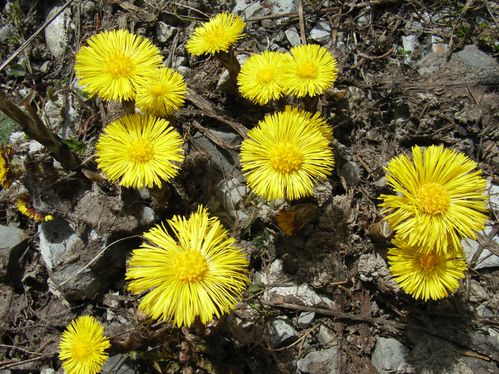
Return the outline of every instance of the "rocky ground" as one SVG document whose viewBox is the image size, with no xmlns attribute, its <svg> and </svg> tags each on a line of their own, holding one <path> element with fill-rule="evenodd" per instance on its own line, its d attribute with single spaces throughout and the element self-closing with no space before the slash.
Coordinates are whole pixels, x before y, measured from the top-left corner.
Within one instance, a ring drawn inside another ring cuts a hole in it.
<svg viewBox="0 0 499 374">
<path fill-rule="evenodd" d="M 113 336 L 114 353 L 102 373 L 497 373 L 499 360 L 498 279 L 499 154 L 497 116 L 499 72 L 497 64 L 499 7 L 493 1 L 306 1 L 284 0 L 244 1 L 76 0 L 0 72 L 1 89 L 17 103 L 30 95 L 31 105 L 46 124 L 83 160 L 86 173 L 65 171 L 36 140 L 30 140 L 7 116 L 0 117 L 2 144 L 11 144 L 25 172 L 22 182 L 0 192 L 0 373 L 63 373 L 56 355 L 60 332 L 79 314 L 93 314 L 103 321 L 108 336 Z M 303 201 L 302 229 L 293 237 L 282 236 L 273 217 L 285 202 L 266 203 L 249 194 L 238 164 L 239 128 L 251 128 L 271 107 L 256 107 L 227 91 L 227 78 L 216 60 L 188 56 L 183 45 L 198 21 L 223 10 L 232 10 L 247 19 L 246 37 L 235 50 L 243 57 L 265 49 L 286 50 L 300 43 L 300 25 L 308 41 L 325 45 L 338 59 L 340 71 L 336 85 L 318 105 L 334 129 L 336 166 L 331 180 L 318 186 L 314 198 Z M 187 159 L 162 205 L 147 192 L 121 189 L 102 180 L 93 172 L 94 143 L 104 124 L 117 117 L 116 108 L 83 95 L 73 75 L 74 54 L 86 39 L 100 30 L 125 27 L 152 40 L 160 48 L 168 64 L 181 71 L 194 95 L 176 116 L 175 124 L 186 140 Z M 392 156 L 408 151 L 414 145 L 442 144 L 457 149 L 477 161 L 489 183 L 490 221 L 478 239 L 463 242 L 471 266 L 459 292 L 440 302 L 418 303 L 400 291 L 391 278 L 386 263 L 387 233 L 379 229 L 378 195 L 388 192 L 383 167 Z M 239 307 L 230 315 L 201 329 L 181 330 L 143 320 L 136 310 L 138 299 L 127 292 L 124 275 L 127 257 L 140 243 L 139 235 L 154 223 L 177 214 L 188 214 L 200 203 L 207 204 L 245 248 L 250 259 L 252 283 Z M 55 1 L 1 1 L 0 32 L 0 62 L 4 61 L 62 6 Z M 13 201 L 24 187 L 35 196 L 37 208 L 53 211 L 56 220 L 36 225 L 17 212 Z"/>
</svg>

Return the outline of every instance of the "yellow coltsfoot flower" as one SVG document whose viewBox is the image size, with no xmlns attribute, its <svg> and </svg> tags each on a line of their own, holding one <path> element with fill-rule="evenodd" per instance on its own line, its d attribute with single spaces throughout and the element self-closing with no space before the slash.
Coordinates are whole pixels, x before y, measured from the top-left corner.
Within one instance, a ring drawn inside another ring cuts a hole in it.
<svg viewBox="0 0 499 374">
<path fill-rule="evenodd" d="M 486 181 L 481 175 L 481 170 L 475 171 L 477 164 L 466 156 L 451 149 L 447 149 L 442 146 L 431 146 L 423 150 L 416 145 L 412 150 L 412 159 L 407 155 L 401 155 L 390 160 L 385 170 L 388 183 L 394 190 L 397 195 L 381 195 L 382 203 L 382 213 L 387 214 L 385 218 L 398 237 L 412 246 L 444 254 L 448 249 L 457 250 L 461 249 L 460 239 L 465 238 L 476 238 L 476 232 L 483 229 L 487 218 L 485 214 L 488 196 L 485 195 Z"/>
<path fill-rule="evenodd" d="M 133 114 L 122 117 L 105 127 L 96 145 L 97 164 L 111 181 L 119 180 L 121 186 L 138 188 L 145 187 L 161 187 L 163 182 L 170 180 L 178 174 L 179 166 L 173 162 L 181 163 L 184 159 L 182 146 L 183 142 L 179 133 L 166 120 L 147 115 Z"/>
<path fill-rule="evenodd" d="M 92 316 L 80 316 L 70 324 L 61 336 L 59 346 L 59 358 L 63 361 L 62 366 L 67 374 L 95 374 L 99 372 L 107 359 L 109 354 L 105 351 L 110 347 L 110 342 L 104 335 L 104 330 L 100 323 Z"/>
<path fill-rule="evenodd" d="M 330 52 L 325 48 L 321 46 L 313 44 L 307 44 L 291 48 L 290 52 L 282 66 L 282 85 L 285 93 L 296 97 L 314 96 L 322 94 L 328 89 L 332 87 L 337 77 L 337 64 L 336 60 Z"/>
<path fill-rule="evenodd" d="M 162 60 L 159 49 L 148 40 L 140 36 L 131 33 L 126 30 L 103 31 L 91 37 L 87 42 L 88 46 L 84 46 L 76 53 L 75 72 L 80 84 L 84 86 L 84 91 L 92 95 L 97 95 L 106 100 L 130 100 L 135 98 L 136 89 L 139 84 L 152 75 L 156 75 L 156 69 L 161 66 Z"/>
<path fill-rule="evenodd" d="M 12 182 L 9 175 L 9 164 L 7 155 L 4 155 L 4 152 L 0 152 L 0 186 L 4 188 L 8 188 L 11 184 Z"/>
<path fill-rule="evenodd" d="M 288 106 L 285 107 L 285 111 L 293 113 L 302 117 L 308 121 L 310 125 L 318 129 L 321 133 L 330 143 L 333 139 L 333 130 L 331 126 L 327 123 L 326 119 L 322 116 L 320 112 L 313 113 L 303 110 L 298 107 Z"/>
<path fill-rule="evenodd" d="M 203 324 L 233 309 L 238 301 L 249 280 L 247 274 L 248 261 L 242 251 L 236 248 L 234 239 L 230 237 L 217 218 L 209 217 L 206 207 L 201 207 L 187 219 L 177 215 L 167 222 L 173 234 L 168 232 L 164 225 L 158 225 L 143 235 L 148 242 L 133 251 L 126 275 L 130 291 L 137 294 L 147 292 L 138 307 L 151 318 L 172 321 L 178 327 L 191 325 L 198 316 Z"/>
<path fill-rule="evenodd" d="M 186 44 L 187 51 L 192 55 L 197 56 L 205 54 L 214 54 L 220 52 L 229 52 L 230 47 L 238 41 L 243 36 L 242 32 L 246 24 L 241 17 L 235 15 L 230 13 L 224 12 L 217 15 L 202 25 L 196 28 Z"/>
<path fill-rule="evenodd" d="M 396 248 L 391 248 L 388 252 L 388 259 L 390 271 L 402 290 L 416 299 L 429 300 L 436 300 L 444 298 L 459 288 L 459 280 L 464 278 L 466 268 L 467 268 L 462 249 L 456 251 L 452 250 L 439 253 L 435 251 L 421 251 L 419 248 L 410 246 L 405 242 L 397 238 L 392 241 Z"/>
<path fill-rule="evenodd" d="M 247 133 L 248 139 L 242 141 L 240 159 L 242 168 L 247 184 L 256 194 L 270 200 L 280 198 L 292 200 L 311 195 L 316 184 L 330 175 L 334 165 L 334 157 L 327 138 L 321 132 L 306 116 L 296 111 L 289 110 L 266 116 L 258 125 Z"/>
<path fill-rule="evenodd" d="M 138 85 L 136 98 L 135 101 L 137 106 L 142 112 L 156 116 L 161 117 L 169 116 L 175 111 L 179 109 L 184 103 L 187 92 L 187 87 L 181 74 L 169 68 L 158 68 L 156 76 L 141 81 Z"/>
<path fill-rule="evenodd" d="M 280 98 L 282 94 L 281 77 L 282 64 L 285 58 L 285 54 L 280 52 L 263 51 L 265 52 L 251 56 L 243 65 L 237 79 L 239 91 L 243 97 L 252 101 L 260 105 L 264 105 L 271 100 L 276 100 Z"/>
<path fill-rule="evenodd" d="M 53 215 L 42 212 L 34 208 L 31 202 L 31 196 L 27 193 L 23 193 L 18 196 L 17 202 L 17 208 L 19 212 L 36 222 L 45 222 L 50 221 L 54 219 Z"/>
</svg>

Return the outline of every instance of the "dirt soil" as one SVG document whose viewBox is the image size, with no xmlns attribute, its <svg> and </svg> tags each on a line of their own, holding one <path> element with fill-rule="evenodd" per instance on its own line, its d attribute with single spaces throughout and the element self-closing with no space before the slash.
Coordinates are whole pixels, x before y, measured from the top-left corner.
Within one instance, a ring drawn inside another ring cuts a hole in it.
<svg viewBox="0 0 499 374">
<path fill-rule="evenodd" d="M 241 176 L 237 152 L 243 133 L 275 108 L 271 106 L 258 107 L 230 92 L 219 80 L 224 68 L 214 59 L 189 57 L 184 44 L 195 26 L 207 16 L 234 9 L 235 3 L 222 1 L 103 0 L 77 1 L 71 4 L 54 38 L 62 41 L 59 52 L 49 43 L 54 36 L 44 29 L 0 72 L 0 89 L 18 104 L 29 95 L 29 104 L 54 134 L 58 135 L 83 163 L 76 171 L 64 170 L 43 147 L 21 135 L 19 127 L 2 116 L 0 134 L 3 147 L 11 143 L 18 167 L 25 171 L 22 181 L 0 192 L 0 223 L 22 236 L 0 269 L 0 373 L 63 373 L 57 355 L 58 338 L 68 323 L 81 314 L 92 314 L 102 321 L 113 342 L 112 360 L 103 373 L 376 373 L 375 350 L 386 338 L 395 338 L 403 358 L 385 372 L 410 373 L 498 373 L 499 356 L 497 206 L 491 206 L 487 232 L 479 238 L 467 276 L 458 292 L 439 302 L 416 302 L 397 288 L 385 264 L 390 235 L 379 226 L 378 195 L 389 192 L 382 169 L 390 158 L 417 145 L 441 144 L 456 149 L 477 161 L 493 193 L 497 193 L 499 162 L 498 94 L 499 72 L 497 68 L 499 7 L 487 0 L 449 1 L 295 1 L 293 11 L 282 14 L 275 5 L 286 1 L 247 1 L 247 6 L 258 3 L 248 20 L 245 37 L 234 50 L 244 56 L 267 49 L 290 50 L 292 30 L 311 41 L 318 24 L 329 34 L 317 41 L 334 53 L 340 69 L 335 87 L 320 99 L 319 109 L 334 128 L 335 171 L 328 181 L 318 186 L 314 197 L 300 201 L 299 229 L 293 237 L 283 236 L 275 222 L 275 212 L 287 205 L 281 201 L 267 203 L 248 193 Z M 186 158 L 179 177 L 161 194 L 122 189 L 102 179 L 93 163 L 94 145 L 104 125 L 119 116 L 120 107 L 84 96 L 73 71 L 75 52 L 93 33 L 122 26 L 152 40 L 161 50 L 167 64 L 181 70 L 192 93 L 185 106 L 175 116 L 174 124 L 186 140 Z M 239 306 L 231 315 L 208 325 L 179 330 L 164 324 L 148 321 L 136 310 L 139 298 L 128 292 L 123 278 L 129 253 L 140 244 L 139 235 L 153 224 L 178 214 L 188 215 L 200 203 L 207 204 L 249 253 L 252 283 Z M 4 61 L 38 30 L 58 5 L 55 1 L 1 1 L 0 32 L 0 62 Z M 55 221 L 35 224 L 16 211 L 15 198 L 25 188 L 33 195 L 38 209 L 54 212 Z M 476 262 L 485 248 L 497 259 L 490 267 L 479 267 Z M 280 323 L 287 324 L 288 340 L 279 335 Z M 395 353 L 380 355 L 388 361 Z M 302 322 L 313 312 L 310 322 Z"/>
</svg>

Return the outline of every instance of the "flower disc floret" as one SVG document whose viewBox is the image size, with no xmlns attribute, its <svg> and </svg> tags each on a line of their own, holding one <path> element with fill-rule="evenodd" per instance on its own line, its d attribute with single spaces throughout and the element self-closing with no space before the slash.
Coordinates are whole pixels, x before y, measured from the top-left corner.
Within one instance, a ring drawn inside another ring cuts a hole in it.
<svg viewBox="0 0 499 374">
<path fill-rule="evenodd" d="M 181 107 L 184 103 L 187 92 L 187 87 L 181 74 L 169 68 L 159 68 L 156 75 L 140 82 L 137 89 L 136 102 L 137 107 L 143 112 L 149 114 L 160 117 L 168 116 Z"/>
<path fill-rule="evenodd" d="M 228 52 L 231 46 L 237 42 L 243 35 L 242 32 L 246 24 L 241 17 L 235 15 L 230 13 L 224 12 L 217 15 L 202 25 L 196 28 L 186 44 L 187 51 L 192 55 L 197 56 L 205 54 L 214 54 L 220 52 Z"/>
<path fill-rule="evenodd" d="M 307 44 L 291 48 L 290 53 L 285 60 L 282 66 L 282 85 L 285 93 L 296 97 L 315 96 L 323 93 L 328 89 L 332 87 L 337 77 L 337 64 L 336 60 L 333 56 L 326 48 L 313 44 Z"/>
<path fill-rule="evenodd" d="M 179 165 L 184 159 L 182 146 L 183 142 L 181 136 L 166 120 L 147 115 L 133 114 L 122 117 L 108 125 L 104 130 L 96 145 L 96 151 L 98 167 L 106 174 L 109 180 L 114 181 L 119 179 L 122 186 L 138 188 L 145 187 L 161 187 L 164 181 L 169 181 L 177 175 L 179 169 Z"/>
<path fill-rule="evenodd" d="M 91 37 L 87 42 L 88 46 L 83 46 L 76 54 L 75 71 L 80 84 L 84 86 L 83 90 L 92 95 L 97 95 L 106 100 L 130 100 L 135 98 L 137 86 L 143 81 L 156 74 L 157 68 L 161 66 L 162 60 L 159 49 L 148 40 L 142 37 L 121 29 L 119 30 L 105 31 Z"/>
<path fill-rule="evenodd" d="M 486 181 L 481 175 L 481 171 L 474 171 L 478 165 L 466 156 L 441 146 L 431 146 L 423 150 L 416 145 L 412 150 L 412 159 L 407 155 L 398 156 L 389 161 L 386 171 L 387 182 L 394 189 L 395 195 L 381 195 L 382 203 L 382 213 L 387 214 L 386 219 L 397 235 L 409 245 L 423 249 L 434 250 L 440 253 L 461 248 L 460 239 L 465 238 L 476 238 L 476 232 L 483 229 L 486 221 L 486 201 L 488 197 L 485 193 Z"/>
<path fill-rule="evenodd" d="M 286 54 L 278 52 L 265 51 L 251 56 L 243 65 L 237 79 L 239 90 L 242 96 L 260 105 L 264 105 L 271 100 L 276 100 L 280 98 L 282 94 L 281 77 L 281 71 L 283 62 Z"/>
<path fill-rule="evenodd" d="M 256 127 L 247 133 L 248 138 L 242 142 L 240 158 L 243 172 L 249 187 L 258 195 L 270 200 L 280 198 L 284 198 L 292 200 L 311 195 L 316 184 L 330 175 L 334 165 L 334 157 L 328 141 L 318 129 L 306 117 L 299 113 L 291 111 L 285 111 L 266 116 Z"/>
<path fill-rule="evenodd" d="M 200 206 L 188 219 L 178 216 L 167 222 L 173 234 L 168 232 L 164 225 L 158 225 L 143 235 L 148 243 L 143 243 L 139 249 L 135 249 L 129 262 L 126 278 L 129 283 L 129 290 L 134 293 L 147 292 L 140 304 L 139 308 L 152 318 L 172 322 L 177 326 L 190 326 L 198 316 L 203 324 L 233 309 L 237 303 L 248 282 L 248 262 L 244 254 L 235 245 L 235 240 L 230 237 L 217 218 L 210 217 L 206 208 Z"/>
<path fill-rule="evenodd" d="M 104 335 L 104 329 L 94 317 L 90 316 L 81 316 L 72 322 L 62 334 L 59 345 L 59 357 L 63 362 L 62 366 L 67 374 L 94 374 L 99 372 L 107 359 L 109 354 L 105 351 L 110 347 L 110 342 Z"/>
<path fill-rule="evenodd" d="M 451 250 L 446 252 L 438 253 L 434 251 L 421 251 L 419 248 L 410 246 L 405 242 L 395 237 L 393 244 L 396 246 L 388 251 L 388 260 L 390 270 L 395 280 L 405 292 L 416 299 L 429 300 L 436 300 L 444 298 L 456 290 L 459 286 L 459 280 L 465 277 L 466 264 L 462 250 L 455 251 Z"/>
</svg>

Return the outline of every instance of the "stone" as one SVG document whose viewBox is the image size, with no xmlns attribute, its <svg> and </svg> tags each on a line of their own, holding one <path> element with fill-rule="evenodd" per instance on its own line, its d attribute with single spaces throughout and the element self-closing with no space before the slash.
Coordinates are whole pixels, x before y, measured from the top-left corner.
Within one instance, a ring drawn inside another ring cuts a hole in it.
<svg viewBox="0 0 499 374">
<path fill-rule="evenodd" d="M 487 300 L 491 299 L 490 298 L 488 294 L 484 288 L 480 285 L 480 283 L 473 279 L 471 279 L 470 282 L 469 286 L 470 288 L 470 292 L 469 297 L 470 301 L 479 303 L 480 302 Z"/>
<path fill-rule="evenodd" d="M 138 374 L 141 372 L 135 367 L 134 360 L 131 359 L 128 354 L 117 354 L 108 358 L 102 368 L 100 372 L 102 374 Z"/>
<path fill-rule="evenodd" d="M 266 3 L 271 7 L 272 13 L 273 14 L 279 14 L 292 13 L 297 11 L 297 0 L 267 0 Z"/>
<path fill-rule="evenodd" d="M 496 235 L 492 235 L 493 227 L 487 225 L 484 231 L 478 233 L 478 240 L 467 238 L 461 241 L 467 262 L 476 270 L 499 267 L 499 257 L 490 250 L 491 249 L 499 245 L 499 237 Z M 481 253 L 475 263 L 476 264 L 471 264 L 474 254 L 481 249 Z"/>
<path fill-rule="evenodd" d="M 8 23 L 0 28 L 0 43 L 4 43 L 8 41 L 8 40 L 14 32 L 15 30 L 14 24 Z"/>
<path fill-rule="evenodd" d="M 71 8 L 68 7 L 51 22 L 45 29 L 45 39 L 47 47 L 56 60 L 64 57 L 69 41 L 69 29 L 71 21 Z M 47 13 L 47 19 L 51 18 L 55 14 L 61 9 L 61 6 L 55 6 Z"/>
<path fill-rule="evenodd" d="M 281 347 L 292 343 L 298 339 L 298 333 L 291 323 L 286 320 L 277 318 L 267 323 L 267 328 L 270 340 L 270 343 L 273 348 Z"/>
<path fill-rule="evenodd" d="M 337 340 L 337 336 L 333 330 L 327 326 L 323 325 L 321 325 L 317 334 L 317 339 L 319 343 L 327 345 Z"/>
<path fill-rule="evenodd" d="M 302 312 L 298 317 L 297 322 L 297 326 L 301 328 L 307 328 L 310 326 L 313 321 L 315 317 L 315 312 Z"/>
<path fill-rule="evenodd" d="M 390 338 L 378 337 L 377 339 L 375 348 L 371 358 L 371 361 L 380 373 L 395 372 L 402 366 L 405 364 L 408 357 L 408 352 L 407 348 L 394 338 Z"/>
<path fill-rule="evenodd" d="M 315 351 L 310 352 L 306 356 L 301 359 L 297 361 L 297 369 L 298 373 L 309 374 L 338 374 L 337 360 L 338 361 L 338 347 L 332 347 L 325 350 Z"/>
<path fill-rule="evenodd" d="M 487 181 L 488 186 L 487 188 L 487 192 L 489 196 L 489 208 L 494 211 L 498 216 L 499 214 L 499 185 L 494 184 L 489 181 Z"/>
<path fill-rule="evenodd" d="M 301 44 L 301 39 L 296 27 L 289 27 L 285 32 L 285 34 L 286 38 L 292 47 L 297 46 Z"/>
<path fill-rule="evenodd" d="M 321 44 L 323 44 L 330 40 L 331 36 L 331 29 L 329 24 L 326 20 L 322 19 L 313 27 L 314 28 L 310 31 L 309 38 Z"/>
<path fill-rule="evenodd" d="M 391 276 L 391 274 L 385 261 L 378 253 L 371 253 L 369 254 L 363 254 L 359 257 L 358 266 L 359 278 L 365 282 L 374 282 L 384 290 L 390 290 L 393 292 L 398 292 L 399 288 Z"/>
<path fill-rule="evenodd" d="M 72 230 L 67 222 L 60 218 L 55 218 L 54 220 L 41 223 L 38 228 L 40 252 L 42 257 L 49 272 L 51 272 L 54 267 L 59 264 L 65 255 L 74 248 L 79 247 L 84 248 L 85 246 L 80 237 Z"/>
<path fill-rule="evenodd" d="M 0 225 L 0 277 L 6 276 L 9 268 L 9 263 L 13 255 L 16 251 L 16 248 L 20 248 L 28 237 L 24 231 L 16 227 Z"/>
<path fill-rule="evenodd" d="M 416 35 L 410 34 L 402 37 L 402 44 L 404 55 L 404 61 L 408 64 L 412 64 L 416 62 L 420 58 L 421 54 L 422 48 L 420 44 Z"/>
<path fill-rule="evenodd" d="M 360 183 L 361 175 L 361 171 L 359 166 L 355 162 L 351 161 L 345 161 L 342 165 L 338 172 L 339 176 L 344 178 L 345 182 L 348 186 L 356 186 Z"/>
<path fill-rule="evenodd" d="M 170 40 L 177 31 L 177 28 L 169 25 L 166 23 L 162 21 L 158 21 L 156 25 L 156 34 L 157 40 L 161 43 L 165 43 Z"/>
<path fill-rule="evenodd" d="M 453 58 L 465 64 L 478 70 L 483 70 L 492 69 L 496 68 L 497 64 L 494 59 L 487 54 L 479 50 L 477 46 L 473 44 L 474 45 L 466 45 L 462 51 L 456 52 L 453 56 Z"/>
<path fill-rule="evenodd" d="M 148 206 L 144 206 L 142 212 L 142 216 L 141 223 L 146 226 L 150 226 L 156 219 L 155 211 L 150 207 Z"/>
</svg>

